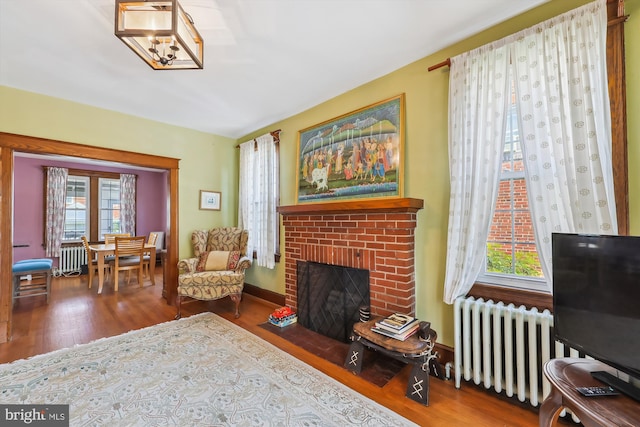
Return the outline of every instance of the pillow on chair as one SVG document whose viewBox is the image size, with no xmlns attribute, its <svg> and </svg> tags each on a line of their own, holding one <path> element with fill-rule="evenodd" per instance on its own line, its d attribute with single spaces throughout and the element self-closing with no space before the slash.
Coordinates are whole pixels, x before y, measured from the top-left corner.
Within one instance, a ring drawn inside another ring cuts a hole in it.
<svg viewBox="0 0 640 427">
<path fill-rule="evenodd" d="M 241 256 L 241 251 L 210 251 L 200 254 L 198 263 L 195 270 L 199 272 L 206 271 L 234 270 L 237 266 Z"/>
</svg>

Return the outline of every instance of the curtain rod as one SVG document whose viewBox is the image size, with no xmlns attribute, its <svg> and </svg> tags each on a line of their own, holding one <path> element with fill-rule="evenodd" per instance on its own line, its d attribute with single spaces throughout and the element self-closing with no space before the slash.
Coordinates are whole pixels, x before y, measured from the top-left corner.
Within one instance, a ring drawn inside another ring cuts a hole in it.
<svg viewBox="0 0 640 427">
<path fill-rule="evenodd" d="M 279 138 L 279 134 L 281 131 L 281 129 L 279 129 L 269 132 L 274 138 L 274 144 L 279 144 L 280 139 Z M 253 140 L 255 145 L 257 142 L 255 138 Z M 235 146 L 235 148 L 239 148 L 240 146 L 239 144 Z"/>
<path fill-rule="evenodd" d="M 618 21 L 626 21 L 628 18 L 628 16 L 624 14 L 624 0 L 607 0 L 606 3 L 608 5 L 613 3 L 616 10 L 613 17 L 609 16 L 608 23 L 609 25 L 618 23 Z M 429 72 L 440 68 L 446 66 L 450 67 L 451 63 L 450 58 L 447 58 L 446 60 L 436 64 L 428 68 Z"/>
<path fill-rule="evenodd" d="M 447 58 L 446 60 L 432 66 L 428 68 L 428 70 L 429 72 L 440 68 L 445 66 L 450 67 L 451 63 L 450 58 Z"/>
</svg>

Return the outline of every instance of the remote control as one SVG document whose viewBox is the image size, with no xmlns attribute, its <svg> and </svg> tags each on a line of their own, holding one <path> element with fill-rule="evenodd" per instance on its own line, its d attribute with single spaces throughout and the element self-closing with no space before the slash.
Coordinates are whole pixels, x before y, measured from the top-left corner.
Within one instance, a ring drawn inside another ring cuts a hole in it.
<svg viewBox="0 0 640 427">
<path fill-rule="evenodd" d="M 589 387 L 577 387 L 577 390 L 583 395 L 589 397 L 602 396 L 606 396 L 619 395 L 620 393 L 611 387 L 607 386 L 591 386 Z"/>
</svg>

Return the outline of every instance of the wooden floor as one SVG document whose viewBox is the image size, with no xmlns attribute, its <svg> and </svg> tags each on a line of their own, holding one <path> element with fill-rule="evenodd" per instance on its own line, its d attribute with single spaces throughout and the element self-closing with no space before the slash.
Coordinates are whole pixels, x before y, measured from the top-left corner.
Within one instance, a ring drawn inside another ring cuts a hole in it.
<svg viewBox="0 0 640 427">
<path fill-rule="evenodd" d="M 147 281 L 140 288 L 133 277 L 130 285 L 120 283 L 119 293 L 114 293 L 112 287 L 106 284 L 102 295 L 97 295 L 97 285 L 88 290 L 86 276 L 54 278 L 50 304 L 46 304 L 43 296 L 18 300 L 13 311 L 13 340 L 0 345 L 0 364 L 118 334 L 172 320 L 177 310 L 161 297 L 162 277 L 159 273 L 154 287 Z M 538 422 L 537 411 L 526 405 L 515 405 L 468 384 L 457 390 L 452 382 L 431 378 L 430 405 L 426 407 L 404 397 L 410 365 L 381 388 L 372 384 L 336 365 L 296 346 L 259 326 L 274 309 L 275 305 L 246 294 L 241 304 L 241 317 L 234 320 L 232 302 L 228 299 L 212 302 L 191 301 L 183 305 L 183 317 L 206 311 L 212 311 L 253 333 L 346 385 L 422 426 L 488 426 L 536 426 Z"/>
</svg>

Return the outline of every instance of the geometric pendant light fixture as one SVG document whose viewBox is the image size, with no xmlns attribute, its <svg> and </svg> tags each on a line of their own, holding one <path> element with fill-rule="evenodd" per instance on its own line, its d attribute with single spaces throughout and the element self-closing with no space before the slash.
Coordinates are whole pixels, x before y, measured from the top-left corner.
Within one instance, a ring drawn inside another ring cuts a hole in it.
<svg viewBox="0 0 640 427">
<path fill-rule="evenodd" d="M 115 35 L 119 38 L 149 65 L 156 70 L 181 69 L 202 69 L 204 44 L 203 40 L 195 27 L 192 19 L 182 8 L 176 0 L 143 1 L 115 0 Z"/>
</svg>

